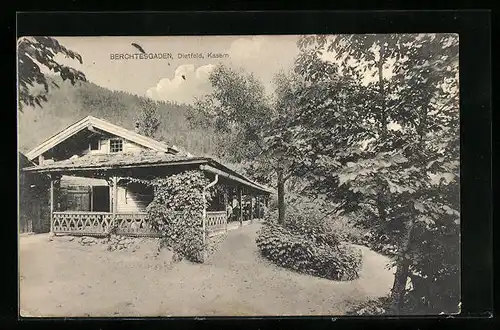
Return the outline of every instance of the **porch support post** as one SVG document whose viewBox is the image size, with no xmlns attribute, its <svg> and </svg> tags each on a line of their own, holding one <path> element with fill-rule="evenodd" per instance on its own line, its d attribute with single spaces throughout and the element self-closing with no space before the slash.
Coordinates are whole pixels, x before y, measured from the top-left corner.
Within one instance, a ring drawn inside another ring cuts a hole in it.
<svg viewBox="0 0 500 330">
<path fill-rule="evenodd" d="M 265 196 L 260 196 L 260 201 L 261 205 L 260 210 L 260 218 L 263 219 L 264 219 L 264 211 L 266 208 L 264 206 L 265 200 Z"/>
<path fill-rule="evenodd" d="M 58 175 L 51 175 L 50 178 L 50 233 L 53 234 L 54 232 L 54 213 L 56 210 L 55 204 L 56 202 L 56 191 L 59 186 L 61 177 Z"/>
<path fill-rule="evenodd" d="M 113 205 L 112 214 L 112 219 L 113 229 L 116 225 L 116 221 L 117 205 L 117 184 L 118 180 L 117 177 L 113 177 L 113 190 L 112 207 Z"/>
<path fill-rule="evenodd" d="M 113 212 L 113 194 L 114 190 L 113 185 L 113 179 L 107 179 L 108 184 L 109 188 L 109 197 L 110 195 L 109 202 L 109 211 L 112 212 Z"/>
<path fill-rule="evenodd" d="M 51 176 L 50 185 L 50 233 L 53 234 L 53 226 L 54 218 L 53 220 L 54 204 L 54 180 Z"/>
<path fill-rule="evenodd" d="M 251 194 L 250 203 L 250 222 L 253 223 L 253 219 L 254 207 L 254 198 Z"/>
<path fill-rule="evenodd" d="M 260 199 L 260 211 L 259 215 L 260 219 L 263 219 L 264 217 L 264 205 L 265 199 L 264 201 L 264 196 L 260 196 L 259 201 Z"/>
<path fill-rule="evenodd" d="M 226 214 L 225 219 L 225 230 L 227 233 L 228 215 L 228 211 L 227 213 L 228 207 L 228 192 L 226 187 L 224 187 L 223 192 L 223 201 Z"/>
<path fill-rule="evenodd" d="M 238 200 L 240 212 L 239 217 L 240 226 L 244 225 L 243 224 L 243 207 L 242 192 L 242 188 L 240 187 L 238 187 Z"/>
<path fill-rule="evenodd" d="M 269 208 L 269 195 L 265 195 L 263 198 L 264 200 L 264 204 L 265 208 L 263 208 L 263 218 L 264 218 L 266 214 L 266 210 L 267 212 Z"/>
<path fill-rule="evenodd" d="M 114 218 L 117 212 L 117 185 L 118 179 L 117 177 L 113 177 L 113 194 L 112 203 L 113 209 L 112 207 L 113 217 Z"/>
<path fill-rule="evenodd" d="M 203 236 L 202 234 L 203 241 L 203 245 L 205 245 L 206 241 L 207 231 L 206 233 L 207 225 L 206 227 L 207 209 L 207 203 L 206 194 L 208 189 L 214 186 L 218 182 L 219 176 L 218 174 L 215 174 L 214 181 L 210 182 L 207 186 L 203 188 L 202 199 L 203 197 L 203 203 L 202 222 L 202 226 Z"/>
<path fill-rule="evenodd" d="M 260 201 L 260 196 L 258 195 L 256 195 L 256 218 L 259 219 L 261 218 L 261 214 Z"/>
<path fill-rule="evenodd" d="M 115 220 L 117 205 L 117 197 L 116 199 L 117 193 L 117 177 L 112 177 L 107 179 L 108 184 L 110 188 L 110 203 L 109 207 L 111 214 L 112 212 L 111 223 L 111 227 L 114 228 L 115 226 Z"/>
</svg>

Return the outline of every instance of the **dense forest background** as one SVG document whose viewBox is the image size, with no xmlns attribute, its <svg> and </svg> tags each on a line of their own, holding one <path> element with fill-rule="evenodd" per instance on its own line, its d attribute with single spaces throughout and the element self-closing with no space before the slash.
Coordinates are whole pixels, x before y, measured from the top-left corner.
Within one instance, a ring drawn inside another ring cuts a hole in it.
<svg viewBox="0 0 500 330">
<path fill-rule="evenodd" d="M 135 126 L 135 122 L 141 110 L 141 104 L 146 98 L 121 91 L 112 91 L 91 82 L 77 82 L 74 86 L 68 81 L 64 81 L 58 76 L 51 76 L 46 78 L 52 86 L 51 92 L 47 94 L 47 102 L 43 102 L 40 107 L 25 106 L 19 116 L 19 148 L 21 152 L 26 152 L 56 133 L 77 121 L 89 115 L 103 119 L 125 128 L 133 130 Z M 215 135 L 209 128 L 191 128 L 186 118 L 186 112 L 190 109 L 189 105 L 179 104 L 168 102 L 158 102 L 157 106 L 159 118 L 161 123 L 156 134 L 155 138 L 164 141 L 169 144 L 177 146 L 196 155 L 216 155 L 214 139 Z"/>
</svg>

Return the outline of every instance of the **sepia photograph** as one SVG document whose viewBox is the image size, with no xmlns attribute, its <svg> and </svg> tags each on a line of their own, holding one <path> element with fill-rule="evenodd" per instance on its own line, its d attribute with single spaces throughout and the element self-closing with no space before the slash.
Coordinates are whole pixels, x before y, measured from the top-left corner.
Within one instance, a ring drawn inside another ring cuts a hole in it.
<svg viewBox="0 0 500 330">
<path fill-rule="evenodd" d="M 244 35 L 206 36 L 25 36 L 17 38 L 18 230 L 19 316 L 27 318 L 64 317 L 356 316 L 455 315 L 461 311 L 460 268 L 460 155 L 459 35 L 448 33 L 415 34 Z"/>
</svg>

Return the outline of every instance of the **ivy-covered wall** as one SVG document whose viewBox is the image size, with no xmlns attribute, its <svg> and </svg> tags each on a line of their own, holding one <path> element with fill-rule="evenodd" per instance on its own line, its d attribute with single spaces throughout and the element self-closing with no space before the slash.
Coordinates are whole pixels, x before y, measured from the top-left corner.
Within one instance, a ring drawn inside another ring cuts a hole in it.
<svg viewBox="0 0 500 330">
<path fill-rule="evenodd" d="M 147 219 L 151 226 L 162 235 L 162 245 L 170 248 L 180 256 L 195 262 L 203 262 L 203 254 L 205 249 L 203 238 L 202 220 L 204 207 L 209 203 L 212 197 L 210 191 L 207 191 L 205 201 L 203 197 L 203 189 L 211 182 L 202 171 L 192 170 L 162 178 L 158 178 L 151 180 L 144 180 L 128 178 L 131 182 L 138 182 L 154 187 L 154 196 L 153 201 L 147 206 Z"/>
</svg>

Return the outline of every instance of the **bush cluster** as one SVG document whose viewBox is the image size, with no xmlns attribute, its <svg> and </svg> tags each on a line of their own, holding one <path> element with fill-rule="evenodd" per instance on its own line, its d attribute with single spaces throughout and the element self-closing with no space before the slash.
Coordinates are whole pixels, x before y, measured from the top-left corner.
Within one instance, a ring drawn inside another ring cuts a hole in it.
<svg viewBox="0 0 500 330">
<path fill-rule="evenodd" d="M 358 315 L 371 313 L 372 309 L 383 310 L 385 315 L 393 313 L 406 314 L 437 314 L 441 313 L 450 314 L 459 313 L 460 289 L 460 256 L 459 252 L 460 246 L 459 224 L 453 224 L 451 220 L 447 223 L 443 221 L 437 225 L 429 226 L 423 222 L 417 222 L 413 228 L 410 248 L 407 254 L 411 262 L 409 269 L 409 284 L 406 289 L 404 300 L 399 312 L 392 310 L 387 310 L 387 300 L 373 301 L 366 306 L 359 306 L 352 312 Z M 391 258 L 394 266 L 398 253 L 398 247 L 396 243 L 401 235 L 396 229 L 385 226 L 373 226 L 363 235 L 361 244 L 365 245 L 373 250 Z M 359 217 L 358 222 L 371 220 L 367 217 Z"/>
<path fill-rule="evenodd" d="M 371 230 L 373 231 L 369 231 L 362 236 L 362 240 L 360 244 L 364 245 L 376 252 L 394 259 L 397 255 L 398 248 L 396 244 L 392 243 L 390 238 L 386 234 L 382 234 L 375 230 Z"/>
<path fill-rule="evenodd" d="M 322 214 L 309 213 L 305 214 L 302 212 L 296 211 L 287 216 L 286 227 L 291 231 L 303 235 L 305 238 L 310 240 L 314 243 L 321 245 L 328 245 L 334 247 L 340 245 L 340 238 L 338 233 L 333 228 Z"/>
<path fill-rule="evenodd" d="M 393 315 L 397 314 L 392 307 L 390 299 L 387 295 L 387 297 L 381 297 L 376 299 L 372 299 L 362 303 L 352 309 L 347 311 L 345 315 L 348 316 L 368 316 Z"/>
<path fill-rule="evenodd" d="M 292 269 L 303 273 L 334 280 L 352 280 L 357 278 L 361 263 L 361 252 L 359 249 L 339 243 L 335 240 L 333 235 L 321 231 L 315 226 L 305 229 L 299 223 L 295 223 L 288 228 L 283 227 L 273 222 L 268 222 L 261 228 L 257 237 L 256 242 L 263 256 L 280 266 Z M 304 233 L 299 232 L 296 230 L 304 230 Z"/>
<path fill-rule="evenodd" d="M 331 206 L 313 201 L 311 201 L 306 197 L 302 197 L 292 199 L 287 202 L 286 215 L 286 227 L 294 226 L 303 228 L 303 232 L 310 231 L 317 231 L 317 227 L 337 241 L 349 242 L 354 244 L 365 245 L 363 236 L 366 230 L 357 226 L 355 221 L 349 217 L 336 214 Z M 266 213 L 265 220 L 268 222 L 276 222 L 278 217 L 278 212 L 275 208 Z"/>
</svg>

